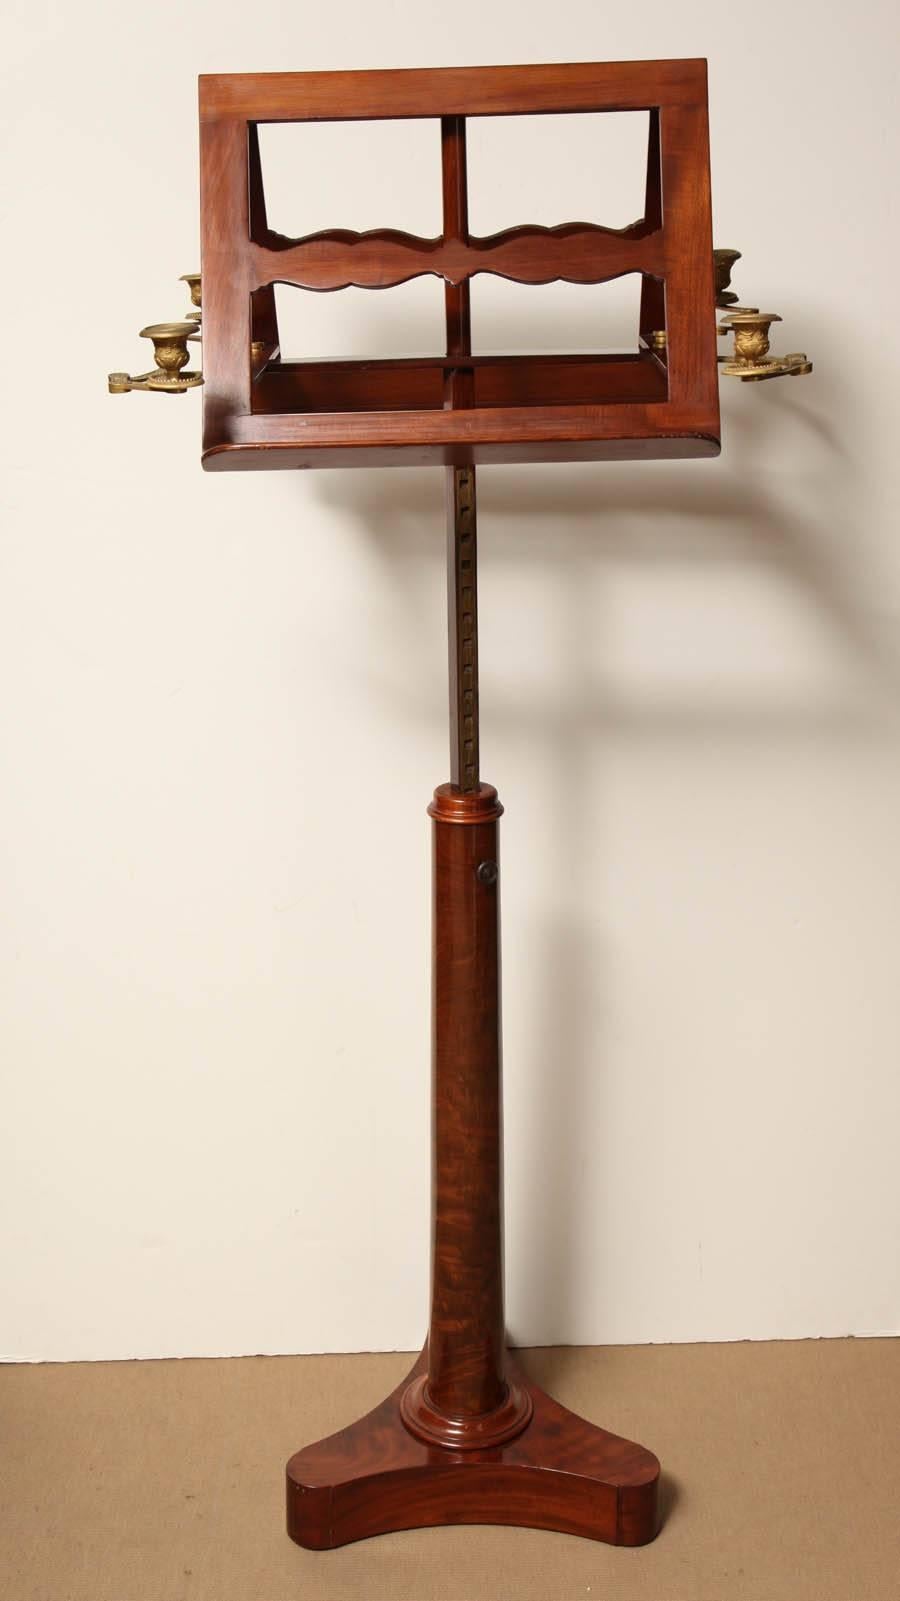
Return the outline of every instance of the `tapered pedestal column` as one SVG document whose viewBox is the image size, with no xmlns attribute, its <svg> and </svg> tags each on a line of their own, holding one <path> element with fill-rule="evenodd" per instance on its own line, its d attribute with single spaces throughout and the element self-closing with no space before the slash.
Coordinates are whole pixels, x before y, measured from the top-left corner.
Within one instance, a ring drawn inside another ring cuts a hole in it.
<svg viewBox="0 0 900 1601">
<path fill-rule="evenodd" d="M 429 810 L 433 820 L 433 1005 L 432 1295 L 426 1372 L 412 1381 L 402 1400 L 402 1415 L 408 1429 L 427 1442 L 464 1449 L 500 1444 L 521 1432 L 533 1410 L 527 1391 L 506 1379 L 503 1277 L 501 1043 L 499 961 L 498 819 L 502 811 L 495 789 L 484 784 L 468 794 L 449 784 L 439 787 Z"/>
<path fill-rule="evenodd" d="M 336 1435 L 296 1453 L 287 1466 L 288 1531 L 300 1545 L 329 1548 L 382 1532 L 432 1524 L 495 1523 L 543 1527 L 630 1546 L 647 1542 L 656 1532 L 659 1465 L 652 1453 L 578 1418 L 529 1383 L 505 1349 L 503 1298 L 502 1162 L 498 819 L 502 811 L 495 790 L 484 784 L 469 793 L 447 784 L 437 790 L 429 811 L 434 821 L 433 1014 L 433 1173 L 431 1318 L 427 1345 L 409 1377 L 376 1410 Z"/>
</svg>

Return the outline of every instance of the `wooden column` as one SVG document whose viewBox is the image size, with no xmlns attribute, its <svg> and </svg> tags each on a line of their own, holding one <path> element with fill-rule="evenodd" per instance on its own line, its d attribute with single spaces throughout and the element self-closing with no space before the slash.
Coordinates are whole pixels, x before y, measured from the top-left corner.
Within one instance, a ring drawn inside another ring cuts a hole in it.
<svg viewBox="0 0 900 1601">
<path fill-rule="evenodd" d="M 502 809 L 493 786 L 465 779 L 468 762 L 461 762 L 458 781 L 440 785 L 429 808 L 433 835 L 433 1152 L 431 1316 L 426 1347 L 406 1380 L 374 1410 L 339 1433 L 297 1452 L 287 1464 L 288 1533 L 302 1545 L 319 1550 L 395 1529 L 439 1523 L 523 1523 L 628 1545 L 643 1544 L 656 1532 L 659 1465 L 652 1453 L 576 1417 L 530 1382 L 504 1347 L 502 1136 L 498 822 Z M 458 732 L 467 726 L 463 697 L 472 684 L 452 664 L 463 661 L 460 635 L 468 607 L 454 603 L 451 583 L 451 757 L 461 749 Z M 475 617 L 474 549 L 467 579 Z M 460 522 L 451 520 L 451 549 L 460 549 Z M 477 693 L 472 726 L 477 774 Z M 466 468 L 447 470 L 455 486 Z"/>
<path fill-rule="evenodd" d="M 462 1448 L 507 1440 L 524 1428 L 532 1409 L 529 1395 L 506 1381 L 503 1270 L 501 1053 L 498 820 L 503 811 L 494 788 L 479 781 L 476 488 L 474 467 L 447 468 L 449 703 L 451 783 L 440 785 L 428 810 L 433 820 L 432 1167 L 432 1285 L 426 1371 L 412 1379 L 400 1409 L 405 1423 L 421 1438 Z M 465 120 L 453 116 L 442 120 L 444 239 L 468 240 Z M 472 405 L 472 371 L 463 360 L 471 352 L 469 284 L 446 284 L 447 354 L 462 361 L 447 372 L 445 404 L 452 407 Z"/>
<path fill-rule="evenodd" d="M 406 1425 L 421 1437 L 461 1449 L 499 1443 L 522 1431 L 531 1415 L 530 1395 L 506 1379 L 503 1266 L 502 1141 L 498 822 L 502 810 L 495 788 L 483 784 L 469 794 L 450 784 L 438 787 L 429 810 L 433 820 L 433 1086 L 432 1289 L 426 1372 L 412 1380 L 400 1408 Z"/>
</svg>

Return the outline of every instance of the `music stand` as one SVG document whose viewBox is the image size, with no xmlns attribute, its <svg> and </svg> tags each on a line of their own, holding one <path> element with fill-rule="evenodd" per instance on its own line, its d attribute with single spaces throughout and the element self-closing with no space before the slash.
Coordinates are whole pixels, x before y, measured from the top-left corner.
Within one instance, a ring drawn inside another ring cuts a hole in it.
<svg viewBox="0 0 900 1601">
<path fill-rule="evenodd" d="M 499 962 L 498 796 L 480 777 L 476 552 L 477 464 L 714 456 L 720 447 L 705 61 L 673 61 L 500 68 L 208 76 L 200 79 L 205 468 L 210 470 L 433 464 L 447 477 L 451 780 L 439 786 L 428 809 L 433 821 L 433 1174 L 431 1315 L 427 1345 L 408 1378 L 367 1417 L 292 1456 L 287 1468 L 288 1532 L 302 1545 L 323 1549 L 397 1528 L 469 1522 L 531 1525 L 636 1546 L 656 1533 L 659 1463 L 652 1453 L 575 1416 L 532 1384 L 506 1350 L 503 1302 Z M 382 229 L 358 234 L 340 228 L 290 240 L 268 226 L 258 139 L 259 123 L 382 118 L 440 118 L 444 233 L 434 240 Z M 626 228 L 607 229 L 594 221 L 518 227 L 485 238 L 470 235 L 467 216 L 466 118 L 636 110 L 650 113 L 644 217 Z M 480 356 L 471 353 L 469 283 L 481 271 L 526 283 L 600 283 L 630 272 L 643 274 L 639 324 L 629 354 Z M 280 353 L 274 284 L 318 290 L 390 287 L 425 272 L 445 280 L 447 356 L 358 362 L 288 361 Z"/>
</svg>

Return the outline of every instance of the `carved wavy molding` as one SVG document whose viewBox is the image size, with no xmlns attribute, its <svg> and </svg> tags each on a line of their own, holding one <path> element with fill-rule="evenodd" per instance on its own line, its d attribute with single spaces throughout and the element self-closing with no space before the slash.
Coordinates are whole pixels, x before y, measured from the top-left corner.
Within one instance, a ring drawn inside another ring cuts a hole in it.
<svg viewBox="0 0 900 1601">
<path fill-rule="evenodd" d="M 661 276 L 664 270 L 663 232 L 642 221 L 619 231 L 581 222 L 549 227 L 526 225 L 489 236 L 469 239 L 426 239 L 390 229 L 359 233 L 347 230 L 328 230 L 296 240 L 270 232 L 251 247 L 256 287 L 279 281 L 307 289 L 332 291 L 352 286 L 372 289 L 392 287 L 421 275 L 435 275 L 456 286 L 482 271 L 534 286 L 551 282 L 600 283 L 634 271 Z"/>
</svg>

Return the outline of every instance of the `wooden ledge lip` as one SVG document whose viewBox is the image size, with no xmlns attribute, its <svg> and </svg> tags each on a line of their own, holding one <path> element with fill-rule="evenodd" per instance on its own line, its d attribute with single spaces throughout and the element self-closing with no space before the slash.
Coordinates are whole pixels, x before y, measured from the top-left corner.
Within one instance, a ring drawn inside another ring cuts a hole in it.
<svg viewBox="0 0 900 1601">
<path fill-rule="evenodd" d="M 232 440 L 207 438 L 200 463 L 206 472 L 266 470 L 309 470 L 317 468 L 372 468 L 430 466 L 456 466 L 579 462 L 620 460 L 716 458 L 721 452 L 721 440 L 713 433 L 674 431 L 670 434 L 602 437 L 586 435 L 573 438 L 546 435 L 542 438 L 424 440 L 409 438 L 366 439 L 356 442 L 331 436 L 310 441 L 264 437 Z"/>
<path fill-rule="evenodd" d="M 476 791 L 466 792 L 449 783 L 444 783 L 435 790 L 433 799 L 427 809 L 430 816 L 439 822 L 457 824 L 476 824 L 486 822 L 500 817 L 504 809 L 493 786 L 482 783 Z"/>
</svg>

